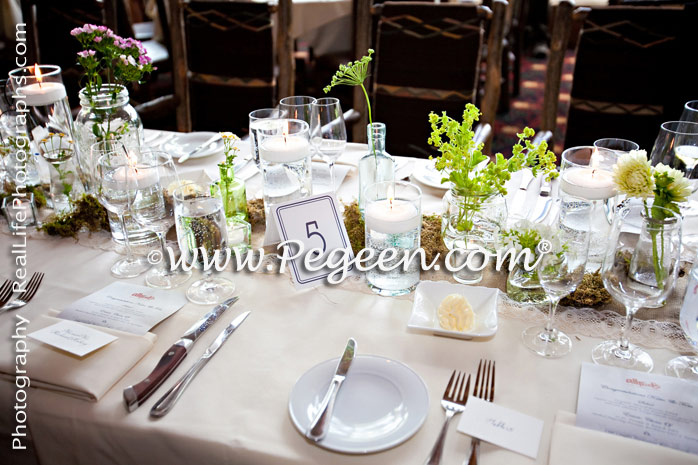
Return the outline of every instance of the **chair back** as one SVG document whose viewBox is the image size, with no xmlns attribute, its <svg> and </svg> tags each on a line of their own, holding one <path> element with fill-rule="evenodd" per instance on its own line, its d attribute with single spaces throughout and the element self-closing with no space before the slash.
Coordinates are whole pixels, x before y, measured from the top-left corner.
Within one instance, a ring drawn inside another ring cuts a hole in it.
<svg viewBox="0 0 698 465">
<path fill-rule="evenodd" d="M 472 4 L 439 4 L 420 2 L 386 2 L 382 8 L 378 26 L 373 88 L 374 100 L 374 120 L 387 123 L 387 150 L 392 154 L 425 157 L 431 154 L 427 140 L 431 132 L 428 117 L 430 110 L 439 113 L 445 111 L 454 118 L 460 119 L 466 103 L 475 101 L 476 97 L 484 37 L 484 21 L 488 10 Z"/>
<path fill-rule="evenodd" d="M 272 106 L 275 100 L 274 51 L 272 31 L 272 19 L 273 7 L 265 3 L 241 2 L 191 1 L 178 3 L 179 20 L 172 27 L 181 29 L 180 34 L 173 33 L 173 58 L 175 62 L 175 89 L 181 105 L 178 120 L 178 128 L 185 131 L 192 130 L 232 131 L 240 134 L 248 128 L 248 113 L 253 110 Z M 177 55 L 178 45 L 182 49 L 184 57 Z M 181 40 L 181 44 L 174 43 Z"/>
<path fill-rule="evenodd" d="M 694 30 L 696 16 L 682 6 L 670 7 L 593 7 L 584 22 L 578 45 L 564 147 L 591 145 L 597 138 L 614 137 L 633 140 L 646 150 L 650 150 L 662 122 L 678 118 L 684 102 L 693 98 L 685 93 L 695 89 L 695 75 L 689 70 L 697 49 Z"/>
</svg>

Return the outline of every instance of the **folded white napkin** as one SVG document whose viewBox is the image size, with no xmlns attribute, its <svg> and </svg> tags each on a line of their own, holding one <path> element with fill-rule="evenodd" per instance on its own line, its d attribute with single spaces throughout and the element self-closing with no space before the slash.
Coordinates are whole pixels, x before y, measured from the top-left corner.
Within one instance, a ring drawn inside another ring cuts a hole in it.
<svg viewBox="0 0 698 465">
<path fill-rule="evenodd" d="M 650 465 L 665 464 L 680 465 L 687 464 L 695 465 L 698 461 L 698 456 L 654 444 L 620 436 L 575 426 L 576 415 L 565 411 L 558 411 L 554 422 L 550 448 L 549 465 L 615 465 L 623 463 L 638 465 Z"/>
<path fill-rule="evenodd" d="M 25 339 L 29 350 L 27 357 L 27 371 L 32 387 L 47 389 L 85 400 L 97 401 L 129 371 L 152 348 L 157 336 L 151 332 L 141 336 L 110 329 L 94 326 L 94 328 L 119 338 L 115 341 L 83 357 L 76 356 L 30 338 Z M 29 322 L 27 334 L 62 321 L 54 316 L 43 315 Z M 3 357 L 0 360 L 0 376 L 14 379 L 15 370 L 14 360 Z M 57 311 L 52 311 L 49 315 L 56 315 Z"/>
</svg>

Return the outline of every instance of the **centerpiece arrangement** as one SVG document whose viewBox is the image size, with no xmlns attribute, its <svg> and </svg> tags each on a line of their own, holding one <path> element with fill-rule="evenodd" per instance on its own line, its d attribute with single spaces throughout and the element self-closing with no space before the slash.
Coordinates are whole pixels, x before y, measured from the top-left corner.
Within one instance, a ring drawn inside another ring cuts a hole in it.
<svg viewBox="0 0 698 465">
<path fill-rule="evenodd" d="M 505 186 L 512 173 L 529 167 L 535 177 L 541 172 L 549 181 L 557 176 L 554 153 L 549 150 L 546 142 L 535 145 L 531 142 L 536 132 L 528 127 L 521 133 L 517 134 L 518 142 L 512 147 L 512 156 L 508 159 L 498 152 L 488 164 L 489 157 L 482 153 L 483 143 L 475 142 L 473 125 L 480 117 L 480 110 L 474 104 L 467 104 L 460 123 L 444 113 L 438 115 L 432 112 L 428 117 L 433 132 L 427 141 L 442 154 L 436 158 L 436 169 L 443 174 L 442 183 L 450 183 L 450 189 L 443 199 L 442 233 L 445 244 L 450 250 L 471 250 L 475 247 L 493 248 L 497 236 L 506 222 L 507 214 L 504 196 L 507 192 Z M 482 277 L 460 278 L 457 274 L 453 277 L 460 282 L 476 283 Z"/>
</svg>

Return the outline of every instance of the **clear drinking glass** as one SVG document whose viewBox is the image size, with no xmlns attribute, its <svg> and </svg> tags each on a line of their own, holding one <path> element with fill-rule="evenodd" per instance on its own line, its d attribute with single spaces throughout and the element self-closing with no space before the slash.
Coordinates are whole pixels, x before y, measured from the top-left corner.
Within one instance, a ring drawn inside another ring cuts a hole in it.
<svg viewBox="0 0 698 465">
<path fill-rule="evenodd" d="M 694 351 L 698 352 L 698 262 L 695 262 L 690 273 L 689 281 L 679 317 L 681 326 L 684 331 L 687 340 L 692 344 Z M 680 356 L 671 360 L 665 369 L 666 375 L 698 381 L 698 356 Z"/>
<path fill-rule="evenodd" d="M 318 101 L 314 98 L 309 96 L 290 96 L 280 100 L 279 105 L 279 110 L 284 112 L 286 118 L 305 121 L 311 127 L 312 113 L 312 105 Z"/>
<path fill-rule="evenodd" d="M 133 171 L 133 161 L 130 154 L 125 150 L 119 150 L 104 155 L 96 162 L 97 196 L 101 204 L 110 212 L 117 216 L 122 228 L 126 229 L 124 216 L 128 210 L 129 204 L 129 191 L 144 187 L 149 180 L 139 180 Z M 118 278 L 129 278 L 137 276 L 148 270 L 150 265 L 144 256 L 134 256 L 130 246 L 129 237 L 125 233 L 124 240 L 127 256 L 114 264 L 111 268 L 111 274 Z"/>
<path fill-rule="evenodd" d="M 319 98 L 312 106 L 311 142 L 317 152 L 328 165 L 330 173 L 330 190 L 335 191 L 335 181 L 334 168 L 335 162 L 343 153 L 345 149 L 347 141 L 347 134 L 346 127 L 340 103 L 337 98 Z"/>
<path fill-rule="evenodd" d="M 580 199 L 569 199 L 561 203 L 560 210 L 555 226 L 555 235 L 552 241 L 541 242 L 537 248 L 541 256 L 536 268 L 539 280 L 549 300 L 549 314 L 545 325 L 531 327 L 522 332 L 522 339 L 525 346 L 540 356 L 555 358 L 567 355 L 571 350 L 571 340 L 566 334 L 554 328 L 554 318 L 559 301 L 575 290 L 581 282 L 584 275 L 591 236 L 590 227 L 592 204 L 588 201 Z"/>
<path fill-rule="evenodd" d="M 390 258 L 390 252 L 385 252 L 387 258 L 366 272 L 366 277 L 369 287 L 380 296 L 395 296 L 409 293 L 417 286 L 420 276 L 420 260 L 412 260 L 406 270 L 401 262 L 407 253 L 411 255 L 420 248 L 421 218 L 421 191 L 418 186 L 404 181 L 387 181 L 373 184 L 367 187 L 364 194 L 366 205 L 364 214 L 365 224 L 365 246 L 375 252 L 368 264 L 375 265 L 380 254 L 385 250 L 392 249 L 396 253 Z"/>
<path fill-rule="evenodd" d="M 680 118 L 680 121 L 691 122 L 698 123 L 698 100 L 687 101 L 684 107 L 684 109 Z"/>
<path fill-rule="evenodd" d="M 683 172 L 686 177 L 692 182 L 694 192 L 698 187 L 698 170 L 695 169 L 698 162 L 698 122 L 673 121 L 663 123 L 652 150 L 650 158 L 652 165 L 656 165 L 659 163 L 670 166 Z"/>
<path fill-rule="evenodd" d="M 166 152 L 144 149 L 139 152 L 138 159 L 134 169 L 136 173 L 146 179 L 150 179 L 155 182 L 130 192 L 129 207 L 132 218 L 143 227 L 155 233 L 159 240 L 162 254 L 162 258 L 159 266 L 153 267 L 146 273 L 145 280 L 150 287 L 165 289 L 169 289 L 179 286 L 189 279 L 192 271 L 178 270 L 172 270 L 170 258 L 167 248 L 166 235 L 174 225 L 174 205 L 171 186 L 179 186 L 179 181 L 174 164 L 170 155 Z"/>
<path fill-rule="evenodd" d="M 257 167 L 261 170 L 259 152 L 259 137 L 258 133 L 277 133 L 280 129 L 281 124 L 280 120 L 286 116 L 286 112 L 276 108 L 257 109 L 249 113 L 249 130 L 251 149 Z"/>
<path fill-rule="evenodd" d="M 595 363 L 649 372 L 653 367 L 653 362 L 649 354 L 628 341 L 634 315 L 640 308 L 654 306 L 665 300 L 674 287 L 678 273 L 680 257 L 682 218 L 670 210 L 655 206 L 649 207 L 640 202 L 629 203 L 616 211 L 601 272 L 604 286 L 611 296 L 626 306 L 626 321 L 619 340 L 606 341 L 593 348 L 592 357 Z M 655 219 L 661 216 L 664 220 Z M 650 210 L 654 218 L 649 216 Z"/>
<path fill-rule="evenodd" d="M 216 304 L 222 301 L 234 292 L 235 286 L 231 280 L 225 278 L 212 276 L 213 264 L 225 258 L 228 240 L 226 222 L 220 192 L 215 184 L 207 183 L 187 183 L 174 190 L 174 203 L 175 223 L 179 245 L 184 261 L 203 269 L 204 278 L 192 283 L 186 293 L 188 299 L 197 304 Z"/>
</svg>

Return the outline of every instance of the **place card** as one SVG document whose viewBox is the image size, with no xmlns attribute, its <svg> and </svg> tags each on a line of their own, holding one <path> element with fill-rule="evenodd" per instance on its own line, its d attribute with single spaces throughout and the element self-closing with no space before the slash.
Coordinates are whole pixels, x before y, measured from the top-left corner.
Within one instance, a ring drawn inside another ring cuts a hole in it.
<svg viewBox="0 0 698 465">
<path fill-rule="evenodd" d="M 321 264 L 331 261 L 339 260 L 342 253 L 348 253 L 347 260 L 353 260 L 353 255 L 348 235 L 338 208 L 338 203 L 334 193 L 325 193 L 272 206 L 271 215 L 275 223 L 280 242 L 292 240 L 299 241 L 303 247 L 302 251 L 295 247 L 288 247 L 290 273 L 295 286 L 299 288 L 313 287 L 326 281 L 328 276 L 333 270 L 328 267 L 319 268 Z M 322 250 L 319 254 L 314 254 L 313 261 L 310 268 L 305 266 L 305 256 L 314 249 Z M 348 268 L 348 272 L 353 271 L 353 265 Z"/>
<path fill-rule="evenodd" d="M 470 396 L 461 417 L 457 430 L 466 434 L 535 459 L 537 455 L 544 422 L 538 419 L 508 408 Z"/>
<path fill-rule="evenodd" d="M 65 320 L 28 334 L 27 336 L 41 342 L 78 356 L 82 357 L 118 339 L 117 337 L 72 321 Z"/>
<path fill-rule="evenodd" d="M 584 363 L 582 366 L 577 407 L 576 426 L 619 435 L 669 447 L 698 455 L 698 383 L 671 377 L 599 365 Z"/>
<path fill-rule="evenodd" d="M 187 301 L 186 297 L 180 293 L 176 293 L 122 282 L 115 282 L 98 291 L 70 304 L 59 314 L 58 318 L 75 321 L 118 330 L 139 335 L 144 335 L 154 326 L 181 308 Z"/>
</svg>

